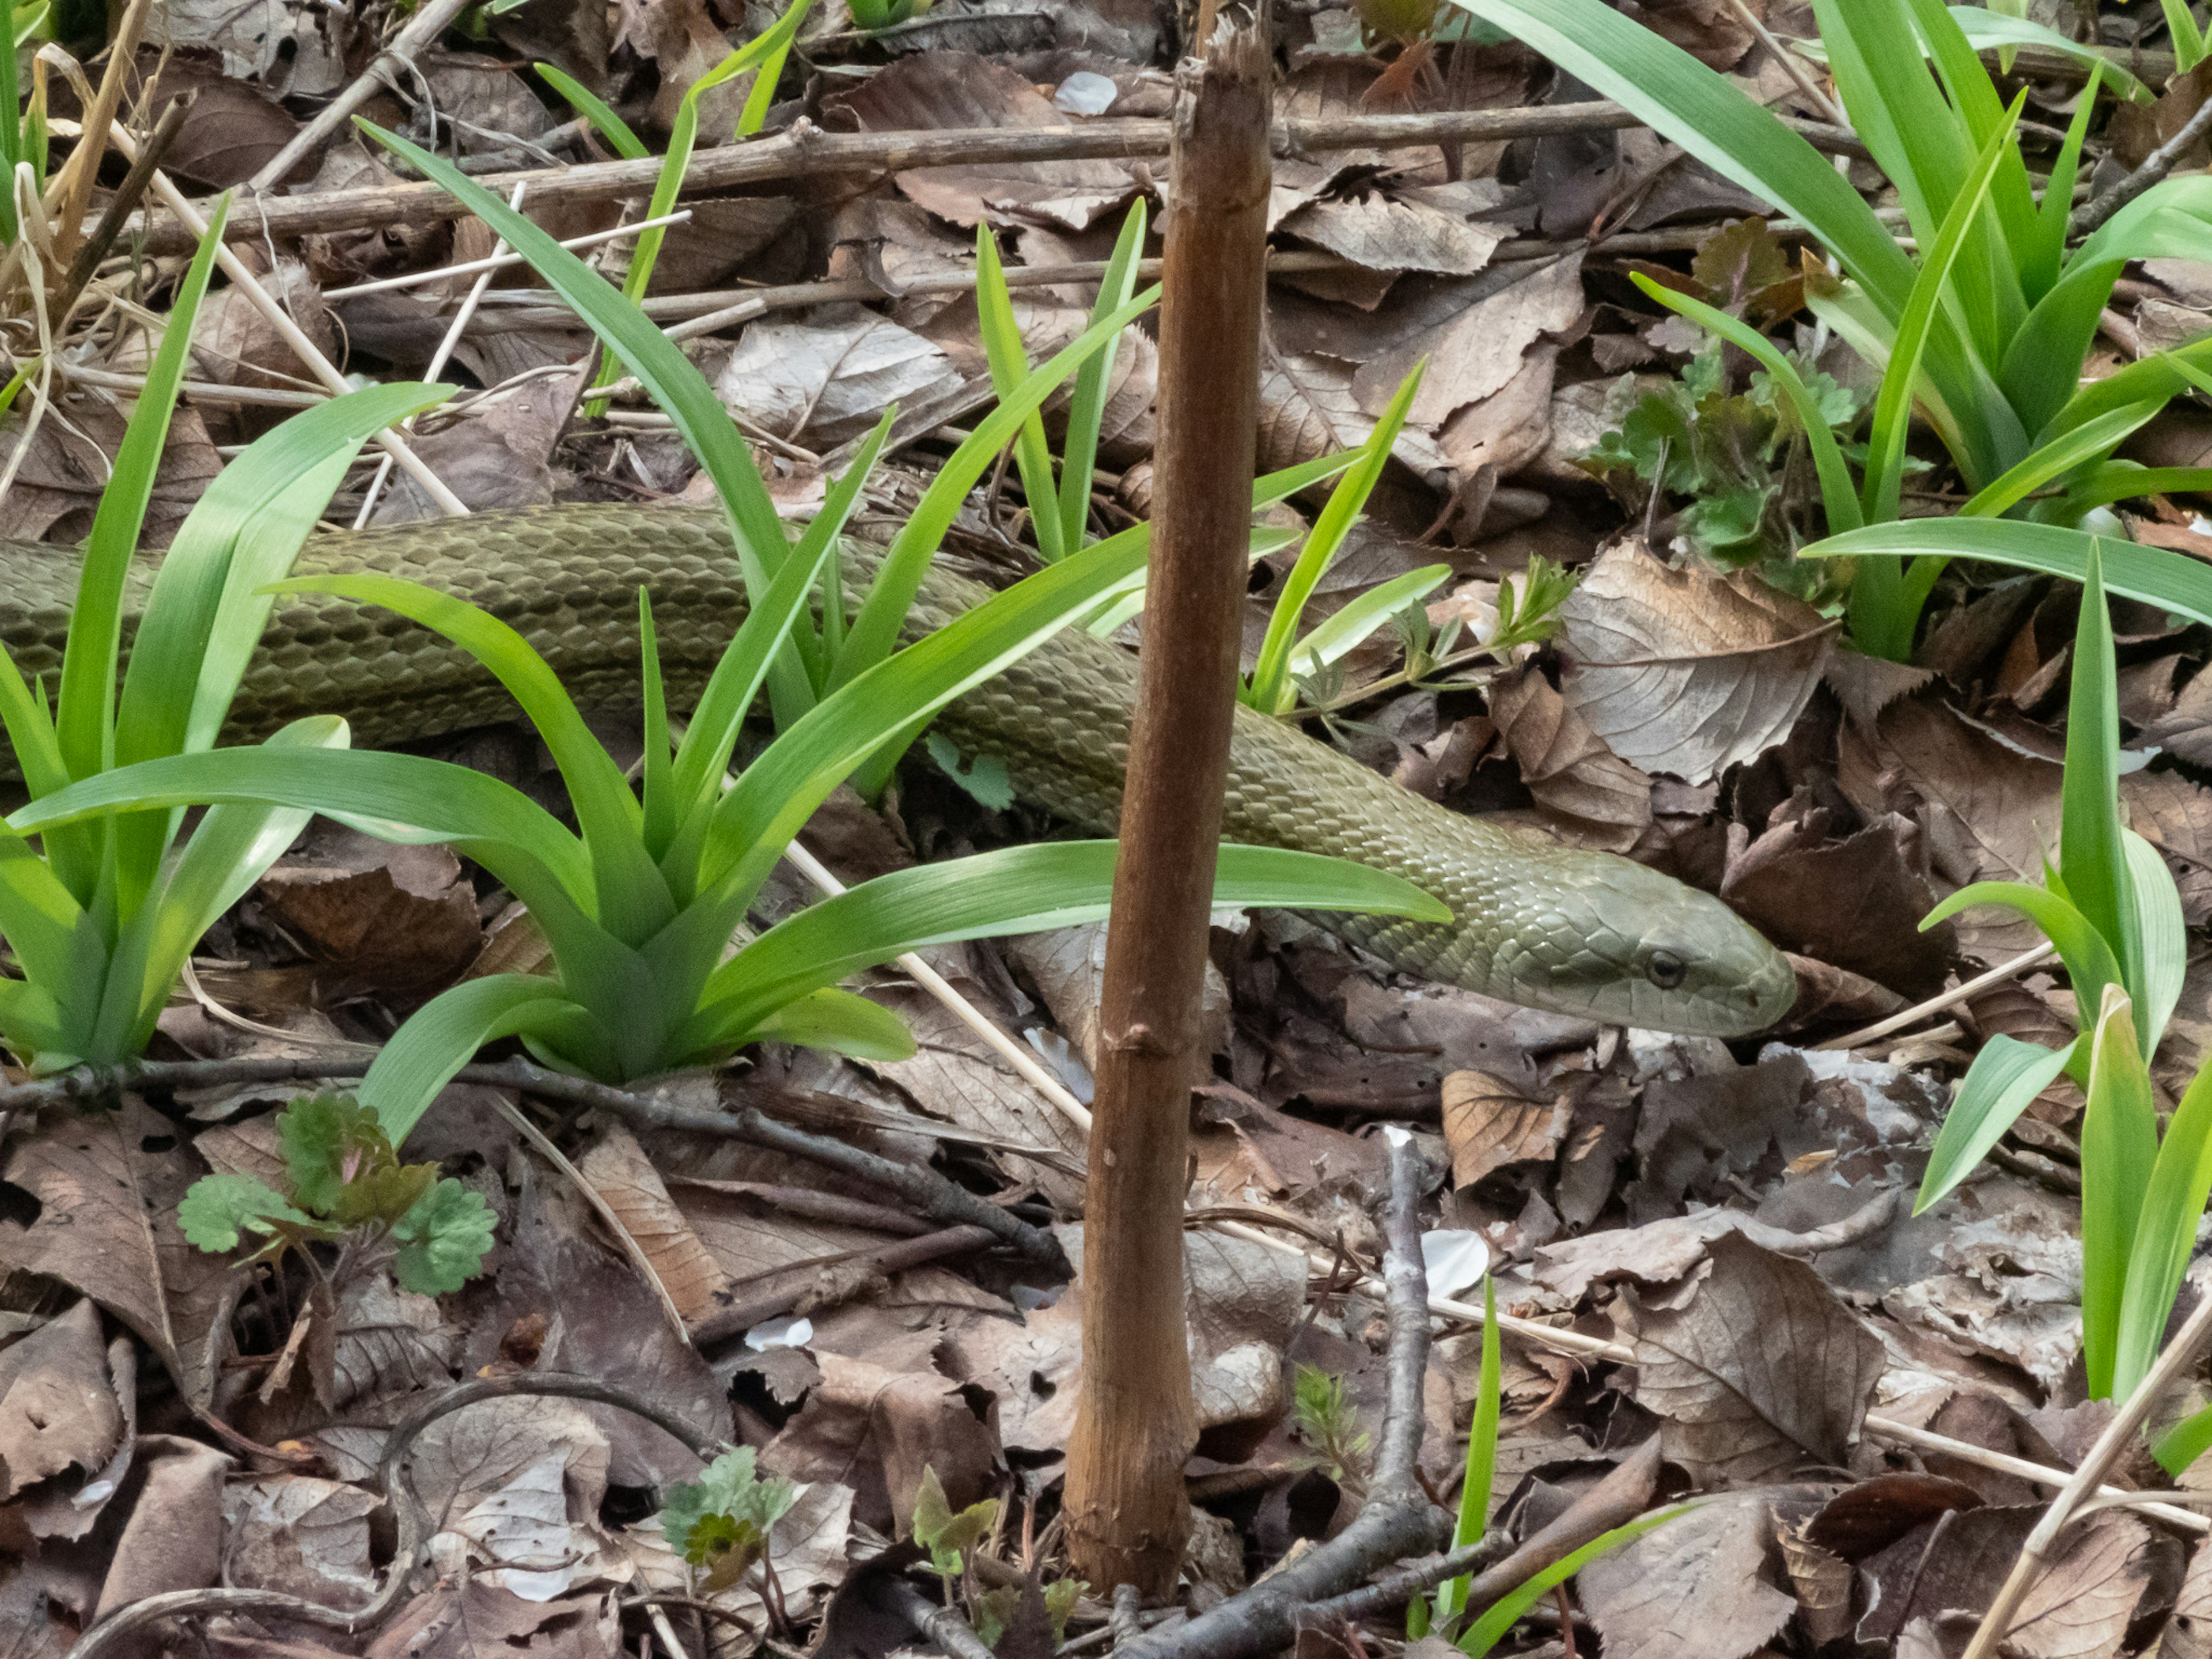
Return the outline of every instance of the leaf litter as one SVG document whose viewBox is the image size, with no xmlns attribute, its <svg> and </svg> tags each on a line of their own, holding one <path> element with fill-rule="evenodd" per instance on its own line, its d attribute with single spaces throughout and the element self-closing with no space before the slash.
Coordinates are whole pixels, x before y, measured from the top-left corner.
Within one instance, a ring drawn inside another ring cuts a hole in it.
<svg viewBox="0 0 2212 1659">
<path fill-rule="evenodd" d="M 2056 842 L 2071 611 L 2039 579 L 1944 588 L 1916 669 L 1856 659 L 1797 566 L 1810 481 L 1771 398 L 1692 331 L 1629 301 L 1630 270 L 1785 331 L 1807 280 L 1753 204 L 1648 133 L 1285 157 L 1278 172 L 1277 249 L 1332 257 L 1272 283 L 1259 447 L 1264 468 L 1358 446 L 1416 359 L 1430 361 L 1385 488 L 1316 613 L 1434 562 L 1454 582 L 1352 661 L 1386 679 L 1401 641 L 1496 622 L 1534 554 L 1582 572 L 1556 633 L 1443 689 L 1382 685 L 1310 727 L 1458 809 L 1621 853 L 1717 891 L 1832 998 L 1764 1044 L 1667 1040 L 1520 1011 L 1380 971 L 1291 917 L 1215 931 L 1214 1078 L 1194 1097 L 1188 1341 L 1203 1522 L 1187 1571 L 1192 1605 L 1310 1546 L 1350 1516 L 1384 1399 L 1378 1307 L 1354 1276 L 1378 1257 L 1379 1125 L 1410 1125 L 1437 1183 L 1426 1220 L 1480 1242 L 1504 1310 L 1557 1328 L 1571 1352 L 1509 1340 L 1493 1517 L 1525 1540 L 1655 1439 L 1665 1480 L 1705 1501 L 1571 1580 L 1563 1628 L 1608 1656 L 1958 1652 L 2048 1493 L 1988 1461 L 2066 1468 L 2087 1449 L 2080 1401 L 2079 1097 L 2038 1102 L 2008 1143 L 2012 1161 L 1912 1218 L 1905 1200 L 1978 1041 L 2063 1042 L 2078 1012 L 2047 972 L 1849 1055 L 1810 1046 L 2011 959 L 2034 941 L 1985 910 L 1923 933 L 1918 918 L 1973 880 L 2035 878 Z M 240 1620 L 210 1638 L 243 1655 L 631 1651 L 673 1597 L 677 1640 L 731 1655 L 890 1618 L 874 1648 L 924 1640 L 870 1588 L 933 1503 L 972 1516 L 961 1569 L 1004 1600 L 1000 1652 L 1049 1651 L 1049 1621 L 1099 1628 L 1101 1601 L 1060 1586 L 1052 1526 L 1081 1371 L 1083 1133 L 1001 1054 L 887 971 L 867 987 L 921 1048 L 866 1065 L 783 1051 L 671 1097 L 817 1127 L 1056 1225 L 1060 1270 L 975 1248 L 906 1267 L 895 1248 L 942 1230 L 875 1188 L 773 1151 L 457 1085 L 409 1151 L 489 1227 L 483 1273 L 433 1295 L 305 1232 L 268 1272 L 197 1249 L 174 1218 L 185 1190 L 210 1176 L 252 1182 L 311 1222 L 275 1114 L 290 1085 L 246 1085 L 18 1116 L 0 1170 L 0 1607 L 25 1654 L 145 1595 L 210 1584 L 368 1606 L 389 1572 L 393 1504 L 429 1516 L 425 1569 L 375 1631 L 349 1636 Z M 729 409 L 796 500 L 890 406 L 972 392 L 983 377 L 960 229 L 1004 232 L 1022 268 L 1102 258 L 1123 207 L 1165 167 L 1121 159 L 908 167 L 688 203 L 650 292 L 686 305 L 865 276 L 876 297 L 778 298 L 697 343 Z M 508 896 L 442 848 L 394 848 L 319 823 L 204 943 L 161 1055 L 246 1062 L 377 1042 L 428 994 L 496 963 Z M 823 82 L 784 83 L 770 126 L 1052 133 L 1164 108 L 1142 9 L 942 6 L 873 46 L 826 16 L 806 35 Z M 496 279 L 453 360 L 484 393 L 422 452 L 472 506 L 671 495 L 689 465 L 626 387 L 605 422 L 575 417 L 581 337 L 512 270 Z M 658 140 L 684 90 L 763 20 L 691 0 L 602 9 L 540 0 L 486 20 L 514 58 L 426 53 L 419 89 L 459 151 L 489 166 L 598 158 L 521 62 L 558 64 Z M 208 187 L 243 182 L 349 76 L 364 20 L 343 7 L 164 8 L 163 89 L 201 90 L 169 166 Z M 2212 1546 L 2107 1511 L 2083 1523 L 2021 1612 L 2008 1650 L 2041 1658 L 2212 1650 Z M 2211 698 L 2203 630 L 2124 615 L 2121 683 L 2133 823 L 2179 878 L 2192 927 L 2212 919 Z M 470 283 L 445 277 L 398 295 L 325 298 L 491 252 L 481 226 L 392 223 L 273 251 L 286 308 L 334 349 L 343 331 L 367 374 L 418 372 Z M 1097 937 L 1092 931 L 933 952 L 932 963 L 1073 1087 L 1096 1070 Z M 82 539 L 123 428 L 117 387 L 88 380 L 4 438 L 21 451 L 0 528 L 61 545 Z M 882 811 L 840 802 L 817 823 L 845 875 L 1047 831 L 917 761 Z M 1286 19 L 1283 113 L 1359 114 L 1404 93 L 1339 13 Z M 148 540 L 158 546 L 271 405 L 195 392 L 179 413 L 156 485 Z M 1157 361 L 1140 325 L 1115 368 L 1097 521 L 1142 514 Z M 197 334 L 195 378 L 234 393 L 309 384 L 263 317 L 225 290 Z M 1732 7 L 1648 4 L 1638 15 L 1786 105 L 1791 78 Z M 1426 1391 L 1430 1477 L 1449 1498 L 1480 1345 L 1457 1322 L 1437 1346 Z M 1444 55 L 1460 107 L 1510 107 L 1546 95 L 1548 72 L 1519 47 L 1462 41 Z M 2153 347 L 2201 334 L 2212 301 L 2201 267 L 2154 261 L 2122 308 Z M 963 508 L 952 556 L 986 573 L 1009 569 L 1024 504 L 1002 479 Z M 125 321 L 87 341 L 86 366 L 142 374 L 163 276 L 102 290 Z M 1073 336 L 1091 279 L 1018 289 L 1030 351 Z M 380 1474 L 387 1444 L 473 1379 L 512 1393 L 413 1430 L 404 1495 Z M 2212 1013 L 2200 963 L 2155 1075 L 2194 1068 Z M 541 790 L 530 741 L 478 733 L 444 751 Z M 393 176 L 349 137 L 294 177 L 312 191 Z M 534 1378 L 584 1376 L 664 1415 L 527 1392 Z M 568 203 L 530 210 L 563 235 L 607 228 L 614 210 Z M 1579 240 L 1595 220 L 1674 241 L 1646 256 Z M 2167 505 L 2136 533 L 2201 539 L 2193 511 Z M 1820 359 L 1824 399 L 1856 414 L 1848 363 Z M 741 106 L 742 79 L 708 94 L 710 142 Z M 901 459 L 917 479 L 943 451 L 925 432 Z M 429 509 L 403 481 L 380 521 Z M 782 1310 L 703 1340 L 732 1308 Z M 566 1169 L 503 1114 L 532 1113 Z"/>
</svg>

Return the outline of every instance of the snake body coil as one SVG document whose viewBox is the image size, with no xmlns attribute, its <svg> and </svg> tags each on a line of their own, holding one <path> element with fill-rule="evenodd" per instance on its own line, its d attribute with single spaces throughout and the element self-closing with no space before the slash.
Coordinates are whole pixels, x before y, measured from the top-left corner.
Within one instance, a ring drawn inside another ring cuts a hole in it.
<svg viewBox="0 0 2212 1659">
<path fill-rule="evenodd" d="M 1784 957 L 1717 900 L 1624 859 L 1538 842 L 1419 798 L 1280 721 L 1237 710 L 1224 826 L 1228 840 L 1337 854 L 1402 875 L 1449 905 L 1455 919 L 1443 927 L 1362 917 L 1331 917 L 1331 927 L 1404 969 L 1528 1006 L 1662 1030 L 1733 1036 L 1766 1027 L 1790 1006 L 1796 979 Z M 672 703 L 696 694 L 744 613 L 744 593 L 720 511 L 587 505 L 501 513 L 311 539 L 299 571 L 377 571 L 415 579 L 472 600 L 525 633 L 585 708 L 636 707 L 640 693 L 636 591 L 647 587 Z M 488 673 L 445 640 L 380 609 L 318 596 L 283 597 L 233 709 L 232 738 L 254 739 L 307 713 L 343 714 L 363 745 L 404 741 L 509 717 L 514 708 Z M 1115 829 L 1137 677 L 1130 653 L 1071 629 L 943 712 L 936 725 L 964 751 L 998 757 L 1022 798 L 1095 832 Z M 0 638 L 25 674 L 56 677 L 82 559 L 75 550 L 0 544 Z M 985 598 L 982 587 L 940 569 L 927 577 L 908 627 L 915 635 Z M 849 553 L 850 592 L 864 586 L 873 551 Z"/>
</svg>

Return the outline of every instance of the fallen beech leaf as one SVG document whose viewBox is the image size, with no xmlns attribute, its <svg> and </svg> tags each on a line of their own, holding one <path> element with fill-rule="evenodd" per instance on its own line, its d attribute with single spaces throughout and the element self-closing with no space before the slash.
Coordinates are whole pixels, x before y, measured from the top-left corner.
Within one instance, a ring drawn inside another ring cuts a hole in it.
<svg viewBox="0 0 2212 1659">
<path fill-rule="evenodd" d="M 2097 1514 L 2066 1533 L 2046 1571 L 2033 1583 L 2014 1615 L 2004 1649 L 2026 1659 L 2107 1659 L 2118 1651 L 2135 1607 L 2149 1579 L 2148 1531 L 2142 1522 L 2122 1513 Z M 1958 1610 L 1978 1615 L 1987 1608 L 2044 1510 L 2039 1505 L 1981 1509 L 1950 1516 L 1937 1536 L 1930 1526 L 1917 1529 L 1863 1564 L 1875 1592 L 1856 1633 L 1862 1642 L 1893 1638 L 1911 1620 Z"/>
<path fill-rule="evenodd" d="M 1378 270 L 1421 270 L 1449 275 L 1470 275 L 1486 265 L 1494 249 L 1511 233 L 1507 226 L 1470 222 L 1462 216 L 1376 192 L 1346 199 L 1318 201 L 1303 206 L 1282 221 L 1279 228 L 1367 268 Z"/>
<path fill-rule="evenodd" d="M 1376 422 L 1354 395 L 1352 368 L 1335 358 L 1277 349 L 1271 341 L 1264 349 L 1259 398 L 1258 469 L 1262 471 L 1288 468 L 1330 453 L 1358 449 L 1371 437 Z M 1419 473 L 1440 472 L 1447 465 L 1444 455 L 1422 430 L 1408 422 L 1393 445 L 1393 455 Z"/>
<path fill-rule="evenodd" d="M 1925 998 L 1942 988 L 1953 956 L 1953 930 L 1948 923 L 1923 933 L 1918 924 L 1936 902 L 1935 890 L 1905 850 L 1915 827 L 1895 814 L 1886 815 L 1840 841 L 1826 840 L 1828 814 L 1818 811 L 1796 822 L 1776 824 L 1729 859 L 1720 896 L 1778 945 L 1865 977 L 1907 998 Z"/>
<path fill-rule="evenodd" d="M 966 52 L 934 50 L 894 61 L 838 104 L 866 130 L 902 131 L 940 128 L 1065 128 L 1071 122 L 1015 70 Z M 1136 185 L 1128 169 L 1108 160 L 1035 162 L 1005 161 L 908 169 L 893 175 L 897 188 L 919 205 L 964 228 L 983 218 L 999 226 L 1042 222 L 1079 231 L 1130 199 Z"/>
<path fill-rule="evenodd" d="M 1514 676 L 1495 678 L 1487 690 L 1491 716 L 1519 767 L 1522 779 L 1548 823 L 1574 845 L 1621 853 L 1634 846 L 1651 823 L 1650 785 L 1645 775 L 1613 752 L 1532 665 Z"/>
<path fill-rule="evenodd" d="M 925 1469 L 934 1471 L 955 1513 L 994 1493 L 1006 1472 L 988 1388 L 954 1382 L 932 1369 L 896 1370 L 824 1350 L 819 1355 L 821 1379 L 762 1455 L 762 1469 L 801 1482 L 840 1478 L 853 1485 L 854 1517 L 892 1536 L 909 1530 Z"/>
<path fill-rule="evenodd" d="M 1578 252 L 1557 259 L 1504 268 L 1495 286 L 1445 324 L 1363 365 L 1354 377 L 1353 388 L 1362 408 L 1379 413 L 1419 359 L 1429 358 L 1428 368 L 1407 415 L 1409 422 L 1433 428 L 1465 407 L 1497 393 L 1522 370 L 1523 353 L 1544 334 L 1565 331 L 1572 325 L 1585 305 L 1581 274 L 1582 254 Z"/>
<path fill-rule="evenodd" d="M 1834 647 L 1836 628 L 1812 608 L 1742 571 L 1721 579 L 1695 566 L 1672 569 L 1632 536 L 1618 541 L 1601 554 L 1561 608 L 1562 643 L 1569 663 L 1560 689 L 1577 714 L 1623 760 L 1699 785 L 1786 738 L 1818 684 Z"/>
<path fill-rule="evenodd" d="M 1581 1601 L 1605 1640 L 1607 1659 L 1741 1659 L 1778 1634 L 1796 1609 L 1796 1601 L 1769 1583 L 1775 1526 L 1769 1495 L 1762 1491 L 1714 1497 L 1583 1567 L 1576 1579 Z"/>
<path fill-rule="evenodd" d="M 1562 1093 L 1548 1103 L 1531 1100 L 1503 1079 L 1480 1071 L 1460 1071 L 1445 1077 L 1442 1088 L 1443 1130 L 1452 1156 L 1455 1185 L 1469 1188 L 1498 1168 L 1511 1164 L 1553 1158 L 1564 1140 L 1572 1117 L 1569 1097 Z"/>
<path fill-rule="evenodd" d="M 578 1164 L 578 1170 L 628 1230 L 653 1267 L 684 1319 L 695 1324 L 716 1308 L 716 1294 L 726 1289 L 730 1279 L 671 1199 L 657 1170 L 629 1130 L 616 1123 Z"/>
<path fill-rule="evenodd" d="M 893 401 L 910 404 L 951 385 L 957 376 L 944 351 L 921 337 L 854 304 L 820 307 L 802 320 L 766 319 L 750 325 L 719 376 L 717 392 L 732 412 L 790 441 L 811 440 L 825 447 L 866 430 Z"/>
<path fill-rule="evenodd" d="M 223 1494 L 229 1579 L 241 1587 L 278 1589 L 328 1606 L 358 1609 L 373 1599 L 379 1584 L 370 1553 L 370 1516 L 383 1501 L 357 1486 L 305 1475 L 273 1475 L 228 1486 Z"/>
<path fill-rule="evenodd" d="M 433 1589 L 407 1605 L 380 1631 L 368 1650 L 368 1659 L 614 1659 L 622 1653 L 621 1616 L 613 1590 L 592 1590 L 549 1601 L 528 1601 L 507 1589 L 479 1579 Z"/>
<path fill-rule="evenodd" d="M 100 1468 L 119 1443 L 125 1426 L 110 1382 L 99 1313 L 91 1300 L 80 1300 L 64 1313 L 0 1352 L 0 1468 L 4 1468 L 10 1497 L 74 1467 L 89 1474 Z"/>
<path fill-rule="evenodd" d="M 59 1279 L 113 1314 L 155 1351 L 188 1401 L 204 1406 L 211 1398 L 215 1377 L 209 1334 L 231 1263 L 187 1244 L 175 1220 L 176 1206 L 201 1170 L 169 1122 L 130 1096 L 117 1109 L 98 1115 L 61 1117 L 9 1149 L 5 1179 L 31 1194 L 41 1206 L 34 1222 L 0 1221 L 0 1260 L 13 1269 Z"/>
<path fill-rule="evenodd" d="M 1844 1463 L 1886 1363 L 1882 1346 L 1841 1303 L 1811 1267 L 1730 1234 L 1706 1247 L 1713 1272 L 1685 1309 L 1623 1308 L 1628 1334 L 1638 1357 L 1634 1398 L 1662 1418 L 1662 1447 L 1701 1484 L 1757 1481 L 1808 1462 L 1838 1466 Z"/>
</svg>

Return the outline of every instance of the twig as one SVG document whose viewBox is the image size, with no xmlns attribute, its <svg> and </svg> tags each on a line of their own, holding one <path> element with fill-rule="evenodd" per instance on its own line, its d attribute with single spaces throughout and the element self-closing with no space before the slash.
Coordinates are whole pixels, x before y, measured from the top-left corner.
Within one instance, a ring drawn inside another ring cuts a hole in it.
<svg viewBox="0 0 2212 1659">
<path fill-rule="evenodd" d="M 161 160 L 173 141 L 198 94 L 194 91 L 171 100 L 162 111 L 154 128 L 107 204 L 92 236 L 77 252 L 64 280 L 55 313 L 64 319 L 114 245 L 129 216 L 137 210 Z"/>
<path fill-rule="evenodd" d="M 892 1577 L 884 1580 L 878 1593 L 880 1600 L 900 1615 L 915 1632 L 937 1644 L 955 1659 L 994 1659 L 992 1651 L 956 1610 L 933 1601 L 902 1578 Z"/>
<path fill-rule="evenodd" d="M 326 304 L 507 268 L 525 262 L 525 256 L 510 252 L 497 252 L 485 258 L 327 290 L 322 295 Z M 571 251 L 593 247 L 653 229 L 690 222 L 693 210 L 682 209 L 661 216 L 562 240 L 558 246 Z M 503 250 L 507 246 L 502 239 L 495 246 Z"/>
<path fill-rule="evenodd" d="M 228 277 L 295 355 L 333 394 L 343 395 L 352 389 L 344 376 L 307 337 L 285 308 L 264 289 L 252 270 L 225 245 L 216 247 L 216 259 Z M 432 501 L 450 514 L 465 515 L 469 509 L 394 431 L 387 428 L 375 440 L 424 489 Z M 208 222 L 157 167 L 150 182 L 155 196 L 197 237 L 205 235 Z M 112 141 L 128 160 L 135 161 L 140 150 L 135 140 L 119 126 L 112 131 Z"/>
<path fill-rule="evenodd" d="M 1768 29 L 1765 22 L 1744 0 L 1729 0 L 1739 17 L 1752 31 L 1823 120 L 1847 131 L 1850 126 L 1844 113 L 1813 80 L 1800 58 Z"/>
<path fill-rule="evenodd" d="M 2057 947 L 2045 944 L 1989 970 L 1973 979 L 1857 1031 L 1814 1045 L 1814 1051 L 1844 1051 L 1864 1046 L 1929 1016 L 1962 1004 L 1981 992 L 2053 957 Z"/>
<path fill-rule="evenodd" d="M 283 179 L 301 158 L 323 143 L 351 114 L 386 84 L 386 66 L 395 63 L 411 66 L 416 53 L 432 42 L 473 0 L 428 0 L 359 76 L 251 178 L 246 189 L 256 197 Z"/>
<path fill-rule="evenodd" d="M 105 149 L 112 143 L 127 158 L 133 155 L 123 128 L 114 123 L 125 80 L 133 70 L 137 52 L 151 8 L 151 0 L 130 0 L 109 46 L 110 58 L 97 92 L 83 118 L 76 146 L 45 195 L 55 233 L 54 254 L 57 259 L 70 258 Z M 3 112 L 7 118 L 16 118 L 15 111 Z M 14 51 L 12 38 L 6 47 Z"/>
<path fill-rule="evenodd" d="M 452 1413 L 488 1400 L 529 1395 L 578 1399 L 617 1407 L 659 1426 L 704 1462 L 717 1454 L 720 1442 L 647 1401 L 593 1378 L 547 1374 L 477 1379 L 447 1390 L 399 1421 L 388 1435 L 379 1472 L 379 1486 L 396 1513 L 398 1543 L 383 1585 L 368 1606 L 357 1610 L 335 1609 L 279 1591 L 228 1589 L 186 1589 L 153 1595 L 121 1607 L 85 1632 L 70 1650 L 66 1659 L 99 1659 L 132 1632 L 175 1618 L 264 1612 L 349 1633 L 374 1628 L 396 1608 L 430 1538 L 428 1519 L 404 1468 L 415 1441 L 430 1424 Z"/>
<path fill-rule="evenodd" d="M 1382 1565 L 1434 1548 L 1446 1522 L 1418 1481 L 1418 1462 L 1424 1426 L 1423 1384 L 1429 1346 L 1426 1283 L 1421 1255 L 1418 1208 L 1422 1181 L 1420 1154 L 1410 1133 L 1389 1130 L 1392 1191 L 1386 1220 L 1389 1339 L 1387 1403 L 1370 1500 L 1345 1531 L 1167 1635 L 1139 1644 L 1127 1652 L 1134 1659 L 1236 1659 L 1274 1651 L 1291 1642 L 1300 1609 L 1334 1598 Z"/>
<path fill-rule="evenodd" d="M 2102 1476 L 2132 1443 L 2145 1417 L 2167 1389 L 2195 1359 L 2212 1334 L 2212 1297 L 2202 1301 L 2135 1389 L 2029 1535 L 2012 1571 L 1986 1613 L 1967 1650 L 1965 1659 L 1995 1659 L 2022 1601 L 2044 1571 L 2054 1546 L 2084 1499 L 2097 1491 Z"/>
<path fill-rule="evenodd" d="M 996 1235 L 981 1226 L 962 1225 L 814 1261 L 790 1263 L 791 1269 L 836 1269 L 856 1275 L 864 1268 L 872 1276 L 887 1274 L 988 1247 L 997 1242 Z M 730 1304 L 702 1317 L 690 1333 L 690 1340 L 701 1348 L 741 1335 L 753 1326 L 793 1311 L 799 1304 L 817 1294 L 819 1286 L 804 1279 L 784 1288 Z"/>
<path fill-rule="evenodd" d="M 1510 1532 L 1498 1527 L 1472 1544 L 1450 1552 L 1405 1561 L 1376 1575 L 1369 1584 L 1304 1609 L 1301 1623 L 1310 1627 L 1326 1627 L 1384 1613 L 1445 1581 L 1482 1570 L 1511 1554 L 1516 1547 Z"/>
<path fill-rule="evenodd" d="M 2212 131 L 2212 100 L 2206 100 L 2173 137 L 2157 147 L 2134 171 L 2075 212 L 2069 228 L 2075 238 L 2087 235 L 2106 223 L 2121 209 L 2166 178 L 2186 151 Z"/>
<path fill-rule="evenodd" d="M 1063 1264 L 1065 1258 L 1055 1237 L 927 1167 L 897 1162 L 782 1123 L 750 1106 L 726 1111 L 681 1107 L 617 1086 L 549 1071 L 522 1059 L 463 1066 L 454 1080 L 527 1091 L 544 1099 L 609 1113 L 635 1125 L 742 1139 L 839 1170 L 891 1194 L 910 1208 L 948 1225 L 978 1224 L 1031 1261 Z M 366 1073 L 368 1059 L 356 1054 L 309 1057 L 256 1056 L 213 1061 L 144 1061 L 113 1067 L 85 1067 L 0 1089 L 0 1112 L 112 1099 L 125 1090 L 165 1090 L 354 1079 Z"/>
<path fill-rule="evenodd" d="M 1170 123 L 1163 118 L 1101 118 L 1064 127 L 999 127 L 829 134 L 803 118 L 775 137 L 700 150 L 686 173 L 686 191 L 697 193 L 829 175 L 883 173 L 944 166 L 1088 159 L 1154 159 L 1170 149 Z M 1277 122 L 1270 141 L 1278 154 L 1423 147 L 1451 139 L 1478 142 L 1626 128 L 1642 125 L 1631 112 L 1611 102 L 1588 102 L 1522 108 L 1313 118 Z M 230 235 L 284 240 L 307 234 L 465 216 L 466 210 L 434 184 L 409 183 L 281 198 L 258 197 L 234 216 Z M 502 192 L 526 180 L 539 205 L 648 196 L 660 173 L 660 157 L 485 175 L 486 187 Z M 1863 154 L 1856 137 L 1817 123 L 1785 120 L 1819 148 Z M 174 223 L 157 222 L 147 228 L 149 252 L 173 252 L 186 250 L 193 240 Z"/>
</svg>

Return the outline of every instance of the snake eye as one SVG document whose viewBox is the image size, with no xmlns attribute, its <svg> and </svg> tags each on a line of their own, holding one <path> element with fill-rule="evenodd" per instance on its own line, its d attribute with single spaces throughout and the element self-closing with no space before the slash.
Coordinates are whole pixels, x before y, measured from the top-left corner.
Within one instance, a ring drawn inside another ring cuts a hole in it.
<svg viewBox="0 0 2212 1659">
<path fill-rule="evenodd" d="M 1653 951 L 1646 965 L 1646 975 L 1653 984 L 1662 990 L 1670 990 L 1679 988 L 1686 977 L 1687 965 L 1680 957 L 1664 949 Z"/>
</svg>

